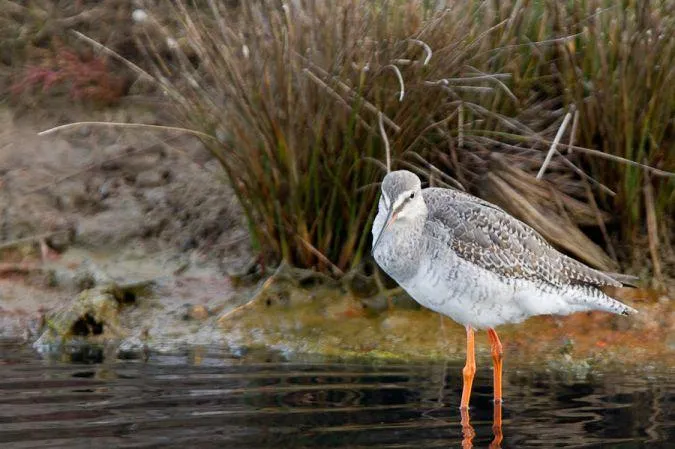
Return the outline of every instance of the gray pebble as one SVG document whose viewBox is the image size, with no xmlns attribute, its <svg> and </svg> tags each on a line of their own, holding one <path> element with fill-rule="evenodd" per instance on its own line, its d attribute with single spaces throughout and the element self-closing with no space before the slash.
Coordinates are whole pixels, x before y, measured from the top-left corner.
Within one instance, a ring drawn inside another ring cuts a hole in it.
<svg viewBox="0 0 675 449">
<path fill-rule="evenodd" d="M 144 200 L 151 206 L 156 206 L 165 205 L 167 202 L 167 193 L 164 189 L 160 188 L 151 188 L 144 190 L 142 195 Z"/>
<path fill-rule="evenodd" d="M 162 173 L 161 173 L 156 170 L 147 170 L 139 173 L 136 177 L 135 183 L 137 187 L 146 188 L 151 188 L 160 186 L 165 183 L 165 178 Z"/>
</svg>

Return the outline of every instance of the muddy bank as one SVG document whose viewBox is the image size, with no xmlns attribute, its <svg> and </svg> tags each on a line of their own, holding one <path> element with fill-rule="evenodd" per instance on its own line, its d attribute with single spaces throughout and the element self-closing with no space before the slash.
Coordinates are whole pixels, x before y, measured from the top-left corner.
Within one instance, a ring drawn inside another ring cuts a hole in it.
<svg viewBox="0 0 675 449">
<path fill-rule="evenodd" d="M 322 278 L 264 281 L 252 256 L 240 209 L 215 162 L 193 139 L 88 127 L 47 139 L 36 137 L 36 132 L 55 124 L 53 120 L 14 120 L 7 110 L 0 112 L 0 162 L 2 181 L 0 193 L 0 337 L 21 338 L 43 349 L 55 347 L 65 340 L 111 345 L 118 350 L 170 350 L 182 345 L 226 345 L 239 351 L 266 346 L 284 352 L 391 359 L 462 359 L 464 355 L 464 331 L 459 325 L 421 308 L 399 292 L 365 288 L 368 279 L 337 283 Z M 532 319 L 521 325 L 504 327 L 500 332 L 510 363 L 539 361 L 578 374 L 601 364 L 675 364 L 675 317 L 672 300 L 666 293 L 624 289 L 617 295 L 641 311 L 637 316 L 628 318 L 599 313 L 578 314 L 564 318 L 544 317 Z M 101 112 L 100 120 L 155 123 L 157 118 L 141 109 L 133 113 L 126 110 Z M 487 343 L 479 336 L 479 357 L 488 358 Z M 132 289 L 142 284 L 142 292 Z"/>
<path fill-rule="evenodd" d="M 316 288 L 304 290 L 291 283 L 283 281 L 263 286 L 249 303 L 223 315 L 219 321 L 227 336 L 229 344 L 235 347 L 271 347 L 284 352 L 296 352 L 351 357 L 403 360 L 418 359 L 437 360 L 442 359 L 463 360 L 465 353 L 465 331 L 459 324 L 417 305 L 402 294 L 361 298 L 344 289 Z M 565 317 L 536 317 L 517 325 L 502 326 L 499 330 L 507 357 L 514 364 L 540 363 L 572 372 L 587 373 L 597 366 L 645 365 L 675 366 L 675 316 L 672 298 L 650 290 L 623 288 L 613 292 L 614 296 L 637 308 L 640 312 L 631 318 L 599 312 L 579 313 Z M 490 358 L 487 337 L 479 332 L 477 347 L 479 357 L 486 361 Z"/>
<path fill-rule="evenodd" d="M 68 120 L 49 118 L 34 121 L 28 117 L 13 119 L 11 110 L 1 110 L 0 115 L 0 166 L 2 170 L 0 241 L 10 242 L 16 239 L 62 230 L 72 230 L 73 241 L 55 241 L 47 239 L 50 246 L 61 252 L 71 244 L 96 251 L 116 250 L 139 247 L 147 253 L 176 250 L 186 253 L 195 251 L 224 266 L 235 265 L 250 256 L 246 232 L 243 226 L 241 211 L 230 190 L 223 181 L 222 171 L 197 140 L 180 136 L 165 136 L 157 133 L 85 126 L 67 133 L 38 138 L 37 132 Z M 102 111 L 94 116 L 77 114 L 71 120 L 81 119 L 156 124 L 158 119 L 144 108 L 136 108 L 132 113 L 129 109 Z"/>
<path fill-rule="evenodd" d="M 67 306 L 85 289 L 105 285 L 152 281 L 152 293 L 143 304 L 141 318 L 135 316 L 132 308 L 125 309 L 121 320 L 127 334 L 121 339 L 132 341 L 142 334 L 148 335 L 158 344 L 192 334 L 193 322 L 206 320 L 232 301 L 233 289 L 227 273 L 244 269 L 252 257 L 239 206 L 223 180 L 218 166 L 194 139 L 106 128 L 82 127 L 70 133 L 40 138 L 37 132 L 66 121 L 87 119 L 92 120 L 156 123 L 156 115 L 143 108 L 110 110 L 97 113 L 71 111 L 65 116 L 25 117 L 16 119 L 9 110 L 0 110 L 0 311 L 0 337 L 31 339 L 38 335 L 46 317 Z M 196 308 L 203 310 L 193 319 L 191 310 Z"/>
</svg>

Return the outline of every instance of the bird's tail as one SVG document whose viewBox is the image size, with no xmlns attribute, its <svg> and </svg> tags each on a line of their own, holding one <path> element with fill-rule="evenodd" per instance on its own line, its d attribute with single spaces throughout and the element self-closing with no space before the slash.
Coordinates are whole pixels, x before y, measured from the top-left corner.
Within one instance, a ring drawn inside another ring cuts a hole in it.
<svg viewBox="0 0 675 449">
<path fill-rule="evenodd" d="M 637 310 L 609 296 L 597 287 L 589 286 L 583 286 L 579 285 L 572 288 L 570 299 L 583 308 L 587 310 L 599 310 L 622 315 L 629 315 L 637 313 Z"/>
<path fill-rule="evenodd" d="M 634 287 L 637 287 L 637 282 L 641 279 L 637 276 L 635 276 L 626 274 L 610 272 L 603 272 L 604 274 L 621 283 L 622 284 Z"/>
</svg>

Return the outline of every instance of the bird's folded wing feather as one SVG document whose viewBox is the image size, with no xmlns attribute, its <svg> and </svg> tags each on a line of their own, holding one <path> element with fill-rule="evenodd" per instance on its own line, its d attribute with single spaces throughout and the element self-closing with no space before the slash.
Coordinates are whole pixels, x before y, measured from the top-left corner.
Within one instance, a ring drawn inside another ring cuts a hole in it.
<svg viewBox="0 0 675 449">
<path fill-rule="evenodd" d="M 429 210 L 426 228 L 428 235 L 435 240 L 445 242 L 457 256 L 478 266 L 506 278 L 531 280 L 559 286 L 579 284 L 600 286 L 604 285 L 621 286 L 620 282 L 607 275 L 566 256 L 556 250 L 533 229 L 496 206 L 466 193 L 447 189 L 428 188 L 422 191 Z"/>
</svg>

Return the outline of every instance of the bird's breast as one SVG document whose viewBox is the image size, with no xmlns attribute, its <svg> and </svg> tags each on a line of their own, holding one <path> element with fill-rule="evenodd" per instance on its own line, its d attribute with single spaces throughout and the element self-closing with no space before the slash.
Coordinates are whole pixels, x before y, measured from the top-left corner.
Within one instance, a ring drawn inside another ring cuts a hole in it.
<svg viewBox="0 0 675 449">
<path fill-rule="evenodd" d="M 441 264 L 432 259 L 421 259 L 418 272 L 414 276 L 400 284 L 413 298 L 423 306 L 446 316 L 461 324 L 481 328 L 493 327 L 504 323 L 521 321 L 525 316 L 520 308 L 512 301 L 515 291 L 515 286 L 503 281 L 493 274 L 461 259 L 457 256 L 447 255 Z"/>
<path fill-rule="evenodd" d="M 420 261 L 423 256 L 423 243 L 421 233 L 421 225 L 418 223 L 412 223 L 405 221 L 397 221 L 383 231 L 376 246 L 373 250 L 373 256 L 380 267 L 390 276 L 400 284 L 411 278 L 419 271 Z"/>
</svg>

